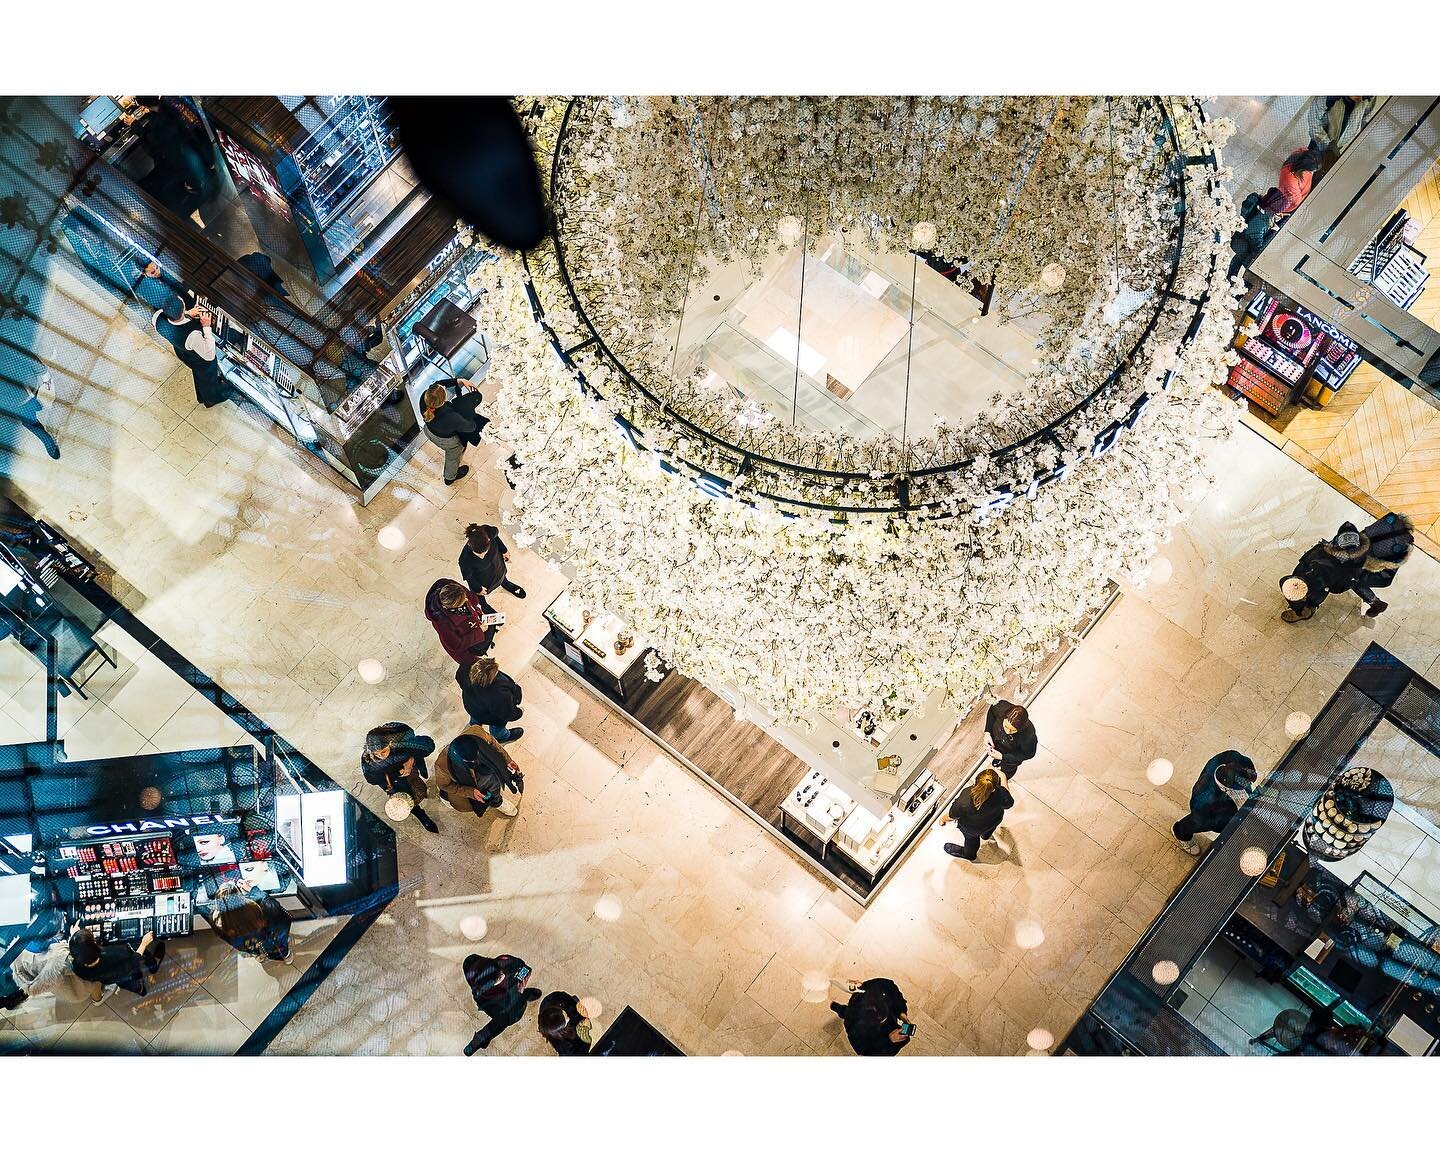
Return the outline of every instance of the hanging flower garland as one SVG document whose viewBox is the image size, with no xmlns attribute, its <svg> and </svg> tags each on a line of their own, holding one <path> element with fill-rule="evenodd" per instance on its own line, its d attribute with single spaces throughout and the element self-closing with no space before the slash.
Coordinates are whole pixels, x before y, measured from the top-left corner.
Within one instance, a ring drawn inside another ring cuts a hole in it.
<svg viewBox="0 0 1440 1152">
<path fill-rule="evenodd" d="M 618 613 L 680 672 L 711 685 L 733 687 L 780 721 L 799 722 L 829 708 L 870 708 L 890 718 L 916 706 L 939 686 L 961 710 L 1013 672 L 1028 678 L 1108 596 L 1112 579 L 1143 580 L 1151 557 L 1181 518 L 1181 499 L 1202 490 L 1207 440 L 1230 433 L 1238 413 L 1214 388 L 1235 358 L 1229 346 L 1237 287 L 1227 282 L 1222 247 L 1234 214 L 1215 171 L 1196 166 L 1184 173 L 1192 212 L 1174 295 L 1203 302 L 1196 308 L 1166 308 L 1133 371 L 1141 389 L 1120 391 L 1044 447 L 1027 453 L 1010 498 L 996 506 L 998 467 L 982 454 L 951 482 L 927 515 L 845 515 L 777 503 L 754 493 L 744 472 L 718 490 L 703 476 L 705 446 L 675 429 L 644 427 L 592 348 L 559 354 L 586 342 L 585 327 L 556 303 L 566 295 L 548 261 L 507 258 L 491 265 L 479 321 L 493 337 L 490 378 L 504 384 L 489 406 L 498 436 L 514 450 L 516 539 L 570 570 L 574 595 Z M 1197 122 L 1185 126 L 1196 147 L 1219 146 L 1227 126 Z M 1105 421 L 1129 416 L 1134 426 L 1095 450 Z M 534 126 L 541 148 L 554 119 Z M 1030 485 L 1039 470 L 1052 481 Z"/>
</svg>

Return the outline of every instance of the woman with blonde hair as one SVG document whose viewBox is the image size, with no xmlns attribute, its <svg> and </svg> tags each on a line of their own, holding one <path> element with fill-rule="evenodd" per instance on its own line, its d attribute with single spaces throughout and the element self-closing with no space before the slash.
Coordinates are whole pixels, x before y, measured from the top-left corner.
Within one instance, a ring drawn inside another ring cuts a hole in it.
<svg viewBox="0 0 1440 1152">
<path fill-rule="evenodd" d="M 947 854 L 970 861 L 976 860 L 981 842 L 992 838 L 1003 820 L 1004 812 L 1014 805 L 1014 798 L 1005 786 L 1005 781 L 1000 772 L 990 768 L 980 771 L 970 786 L 961 790 L 940 823 L 943 828 L 953 820 L 963 837 L 963 845 L 951 842 L 944 845 L 944 850 Z"/>
<path fill-rule="evenodd" d="M 445 452 L 444 481 L 448 486 L 468 474 L 469 468 L 461 463 L 466 446 L 479 444 L 482 431 L 489 421 L 475 410 L 483 398 L 468 379 L 443 380 L 431 385 L 422 393 L 420 407 L 427 438 Z"/>
</svg>

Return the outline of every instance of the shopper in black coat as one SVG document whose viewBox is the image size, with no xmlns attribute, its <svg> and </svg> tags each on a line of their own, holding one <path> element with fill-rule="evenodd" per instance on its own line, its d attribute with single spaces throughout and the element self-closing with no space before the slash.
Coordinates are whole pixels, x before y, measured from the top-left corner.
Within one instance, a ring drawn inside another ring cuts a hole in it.
<svg viewBox="0 0 1440 1152">
<path fill-rule="evenodd" d="M 435 751 L 433 738 L 417 735 L 410 726 L 400 722 L 389 722 L 371 730 L 367 735 L 360 766 L 366 782 L 381 788 L 390 796 L 401 794 L 409 796 L 413 802 L 411 813 L 427 831 L 438 832 L 438 827 L 420 805 L 428 794 L 426 757 Z"/>
<path fill-rule="evenodd" d="M 948 813 L 941 821 L 942 828 L 953 820 L 963 837 L 963 844 L 945 843 L 944 848 L 947 854 L 971 861 L 975 860 L 982 841 L 992 838 L 1002 821 L 1005 811 L 1014 805 L 1013 795 L 1005 788 L 1001 775 L 993 769 L 983 769 L 970 787 L 962 789 L 950 806 Z"/>
<path fill-rule="evenodd" d="M 1197 832 L 1220 832 L 1228 825 L 1253 790 L 1258 776 L 1253 761 L 1238 750 L 1229 750 L 1212 757 L 1204 766 L 1192 789 L 1188 814 L 1173 825 L 1173 834 L 1187 853 L 1199 856 L 1202 847 L 1192 839 Z"/>
<path fill-rule="evenodd" d="M 895 1056 L 908 1044 L 914 1033 L 914 1027 L 908 1020 L 908 1006 L 897 985 L 887 978 L 873 978 L 862 983 L 850 981 L 848 988 L 852 995 L 847 1004 L 832 1002 L 831 1009 L 842 1019 L 847 1037 L 857 1056 Z"/>
<path fill-rule="evenodd" d="M 143 938 L 138 949 L 125 941 L 101 945 L 88 927 L 80 927 L 70 936 L 69 945 L 74 975 L 103 987 L 112 985 L 121 987 L 143 998 L 147 993 L 145 972 L 156 973 L 165 954 L 165 941 L 156 939 L 152 933 Z"/>
<path fill-rule="evenodd" d="M 559 1056 L 588 1056 L 593 1042 L 591 1022 L 576 997 L 568 992 L 557 991 L 547 994 L 540 1003 L 538 1024 L 540 1032 Z"/>
<path fill-rule="evenodd" d="M 521 738 L 524 728 L 511 728 L 508 723 L 522 716 L 522 689 L 513 679 L 499 669 L 495 660 L 488 657 L 481 657 L 457 669 L 456 679 L 461 688 L 463 702 L 471 723 L 486 726 L 493 737 L 502 744 Z"/>
<path fill-rule="evenodd" d="M 1320 541 L 1304 553 L 1290 576 L 1281 581 L 1281 588 L 1289 606 L 1281 615 L 1283 622 L 1294 623 L 1309 619 L 1330 594 L 1355 591 L 1367 602 L 1365 615 L 1378 615 L 1385 605 L 1372 609 L 1378 600 L 1364 582 L 1365 562 L 1370 550 L 1370 541 L 1351 522 L 1345 522 L 1331 541 Z"/>
<path fill-rule="evenodd" d="M 1379 599 L 1374 590 L 1391 586 L 1397 571 L 1414 550 L 1414 522 L 1404 514 L 1389 513 L 1363 530 L 1363 535 L 1370 545 L 1361 571 L 1356 577 L 1354 590 L 1368 604 L 1364 614 L 1372 617 L 1384 611 L 1389 606 Z"/>
<path fill-rule="evenodd" d="M 526 1005 L 541 998 L 541 990 L 526 987 L 532 970 L 524 961 L 509 955 L 501 955 L 492 959 L 473 954 L 466 957 L 463 963 L 463 971 L 477 1008 L 489 1018 L 489 1022 L 476 1032 L 463 1051 L 466 1056 L 472 1056 L 475 1051 L 487 1048 L 491 1041 L 523 1017 Z"/>
<path fill-rule="evenodd" d="M 992 758 L 992 765 L 1000 769 L 1007 779 L 1013 778 L 1020 765 L 1035 756 L 1038 749 L 1038 735 L 1025 707 L 1001 699 L 988 709 L 985 723 L 987 747 Z"/>
<path fill-rule="evenodd" d="M 525 598 L 526 592 L 522 587 L 508 580 L 508 549 L 495 526 L 471 524 L 466 529 L 467 542 L 459 557 L 459 565 L 462 577 L 472 592 L 483 597 L 500 587 L 518 598 Z"/>
</svg>

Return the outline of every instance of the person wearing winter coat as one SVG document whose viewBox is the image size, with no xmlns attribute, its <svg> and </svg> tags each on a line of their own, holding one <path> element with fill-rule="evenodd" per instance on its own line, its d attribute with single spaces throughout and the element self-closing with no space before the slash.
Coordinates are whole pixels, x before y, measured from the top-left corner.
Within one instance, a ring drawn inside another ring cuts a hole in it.
<svg viewBox="0 0 1440 1152">
<path fill-rule="evenodd" d="M 1038 737 L 1034 724 L 1029 720 L 1028 712 L 1023 706 L 1001 699 L 988 709 L 985 725 L 986 746 L 994 767 L 1001 769 L 1007 779 L 1013 778 L 1020 765 L 1035 756 L 1038 749 Z"/>
<path fill-rule="evenodd" d="M 1307 110 L 1307 119 L 1313 146 L 1318 146 L 1337 158 L 1348 148 L 1375 111 L 1378 99 L 1374 96 L 1314 96 Z"/>
<path fill-rule="evenodd" d="M 9 971 L 11 979 L 19 994 L 12 1002 L 1 1005 L 7 1008 L 17 1007 L 27 999 L 61 991 L 66 984 L 73 983 L 73 966 L 68 941 L 59 934 L 59 918 L 53 913 L 44 913 L 33 929 L 39 934 L 30 940 L 12 963 Z"/>
<path fill-rule="evenodd" d="M 457 681 L 461 687 L 463 703 L 472 724 L 484 724 L 499 743 L 508 743 L 523 736 L 523 728 L 510 728 L 508 723 L 524 715 L 521 707 L 522 689 L 509 675 L 499 670 L 497 662 L 488 657 L 482 657 L 457 669 Z"/>
<path fill-rule="evenodd" d="M 492 959 L 473 954 L 466 957 L 463 963 L 463 973 L 477 1008 L 489 1018 L 488 1022 L 476 1032 L 464 1049 L 466 1057 L 488 1047 L 489 1043 L 508 1028 L 522 1019 L 528 1003 L 540 1000 L 542 991 L 527 986 L 532 970 L 523 960 L 509 955 L 501 955 Z"/>
<path fill-rule="evenodd" d="M 445 452 L 444 482 L 450 486 L 469 473 L 469 467 L 461 463 L 467 445 L 477 445 L 488 420 L 477 412 L 477 408 L 484 398 L 468 379 L 460 378 L 440 381 L 428 387 L 422 395 L 420 408 L 426 436 Z"/>
<path fill-rule="evenodd" d="M 1290 606 L 1280 615 L 1283 622 L 1294 623 L 1309 619 L 1330 594 L 1354 591 L 1367 601 L 1366 616 L 1378 615 L 1384 608 L 1371 591 L 1361 592 L 1364 563 L 1370 548 L 1370 542 L 1351 522 L 1345 522 L 1331 541 L 1320 541 L 1304 553 L 1290 576 L 1281 580 L 1281 590 Z"/>
<path fill-rule="evenodd" d="M 508 580 L 508 549 L 495 526 L 471 524 L 466 529 L 467 542 L 459 557 L 459 566 L 463 580 L 473 593 L 484 596 L 500 588 L 518 598 L 525 599 L 526 593 L 522 587 Z"/>
<path fill-rule="evenodd" d="M 236 950 L 260 959 L 284 962 L 290 959 L 290 918 L 280 903 L 257 886 L 246 887 L 232 882 L 221 886 L 214 899 L 200 909 L 200 914 L 211 926 L 217 936 Z"/>
<path fill-rule="evenodd" d="M 217 347 L 212 327 L 212 318 L 208 312 L 201 311 L 197 316 L 181 310 L 181 301 L 177 295 L 166 309 L 158 309 L 151 318 L 157 332 L 171 347 L 178 359 L 191 371 L 197 402 L 208 408 L 222 404 L 228 397 L 228 389 L 220 374 L 217 358 Z"/>
<path fill-rule="evenodd" d="M 1231 248 L 1235 254 L 1229 267 L 1228 276 L 1233 279 L 1240 271 L 1249 267 L 1267 244 L 1273 221 L 1273 215 L 1260 208 L 1261 194 L 1251 193 L 1242 204 L 1242 217 L 1244 227 L 1232 235 Z"/>
<path fill-rule="evenodd" d="M 898 986 L 888 978 L 873 978 L 862 982 L 850 982 L 847 987 L 852 994 L 848 1003 L 831 1002 L 830 1008 L 842 1019 L 847 1038 L 856 1055 L 894 1057 L 909 1043 L 915 1029 L 908 1019 L 908 1005 Z"/>
<path fill-rule="evenodd" d="M 1377 597 L 1374 590 L 1378 588 L 1388 588 L 1393 582 L 1396 573 L 1413 551 L 1415 537 L 1413 521 L 1405 514 L 1389 513 L 1364 529 L 1362 534 L 1369 543 L 1369 549 L 1364 561 L 1363 571 L 1357 577 L 1355 591 L 1368 605 L 1367 615 L 1374 616 L 1384 611 L 1388 605 Z"/>
<path fill-rule="evenodd" d="M 944 850 L 947 854 L 970 861 L 975 861 L 982 841 L 992 838 L 1003 820 L 1004 814 L 1014 803 L 1013 795 L 1005 788 L 1000 772 L 987 768 L 980 772 L 970 787 L 961 790 L 940 822 L 941 828 L 954 821 L 963 838 L 963 844 L 945 843 Z"/>
<path fill-rule="evenodd" d="M 1323 154 L 1322 150 L 1312 145 L 1294 152 L 1287 158 L 1278 175 L 1276 187 L 1270 189 L 1260 201 L 1260 208 L 1274 216 L 1283 216 L 1294 212 L 1308 196 L 1312 188 L 1315 173 L 1320 167 Z"/>
<path fill-rule="evenodd" d="M 592 1024 L 577 998 L 569 993 L 555 990 L 541 999 L 538 1022 L 539 1031 L 559 1056 L 588 1056 L 593 1042 Z"/>
<path fill-rule="evenodd" d="M 515 798 L 523 794 L 525 778 L 516 763 L 482 725 L 473 724 L 466 727 L 441 753 L 436 763 L 436 776 L 441 798 L 456 811 L 470 811 L 479 816 L 491 809 L 506 817 L 517 816 L 519 809 Z"/>
<path fill-rule="evenodd" d="M 439 579 L 431 587 L 426 596 L 425 614 L 432 624 L 442 645 L 453 660 L 463 665 L 485 654 L 493 644 L 495 626 L 484 623 L 481 616 L 495 612 L 484 598 L 471 592 L 456 580 Z"/>
<path fill-rule="evenodd" d="M 404 793 L 414 803 L 410 812 L 427 831 L 438 832 L 438 828 L 431 817 L 421 809 L 421 803 L 428 795 L 426 758 L 435 751 L 435 743 L 430 737 L 417 735 L 411 727 L 401 722 L 390 722 L 372 729 L 367 735 L 360 766 L 365 781 L 384 790 L 389 797 Z"/>
<path fill-rule="evenodd" d="M 1228 750 L 1211 758 L 1202 769 L 1192 789 L 1188 814 L 1173 825 L 1172 833 L 1189 855 L 1199 856 L 1202 847 L 1193 839 L 1197 832 L 1219 833 L 1229 824 L 1254 789 L 1258 777 L 1253 761 L 1238 750 Z"/>
</svg>

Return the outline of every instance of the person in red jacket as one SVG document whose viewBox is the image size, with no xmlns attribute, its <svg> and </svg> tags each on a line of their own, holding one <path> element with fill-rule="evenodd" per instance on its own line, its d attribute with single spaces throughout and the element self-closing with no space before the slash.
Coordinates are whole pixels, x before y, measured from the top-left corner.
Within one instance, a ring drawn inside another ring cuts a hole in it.
<svg viewBox="0 0 1440 1152">
<path fill-rule="evenodd" d="M 440 579 L 433 584 L 427 594 L 425 612 L 447 653 L 459 664 L 467 664 L 483 655 L 492 646 L 495 628 L 482 622 L 482 616 L 495 611 L 484 598 L 469 591 L 463 584 L 451 579 Z"/>
<path fill-rule="evenodd" d="M 1324 152 L 1313 145 L 1290 154 L 1282 167 L 1277 180 L 1277 187 L 1270 189 L 1260 202 L 1260 209 L 1273 215 L 1286 215 L 1295 211 L 1309 194 L 1313 185 L 1314 175 L 1321 165 Z"/>
</svg>

